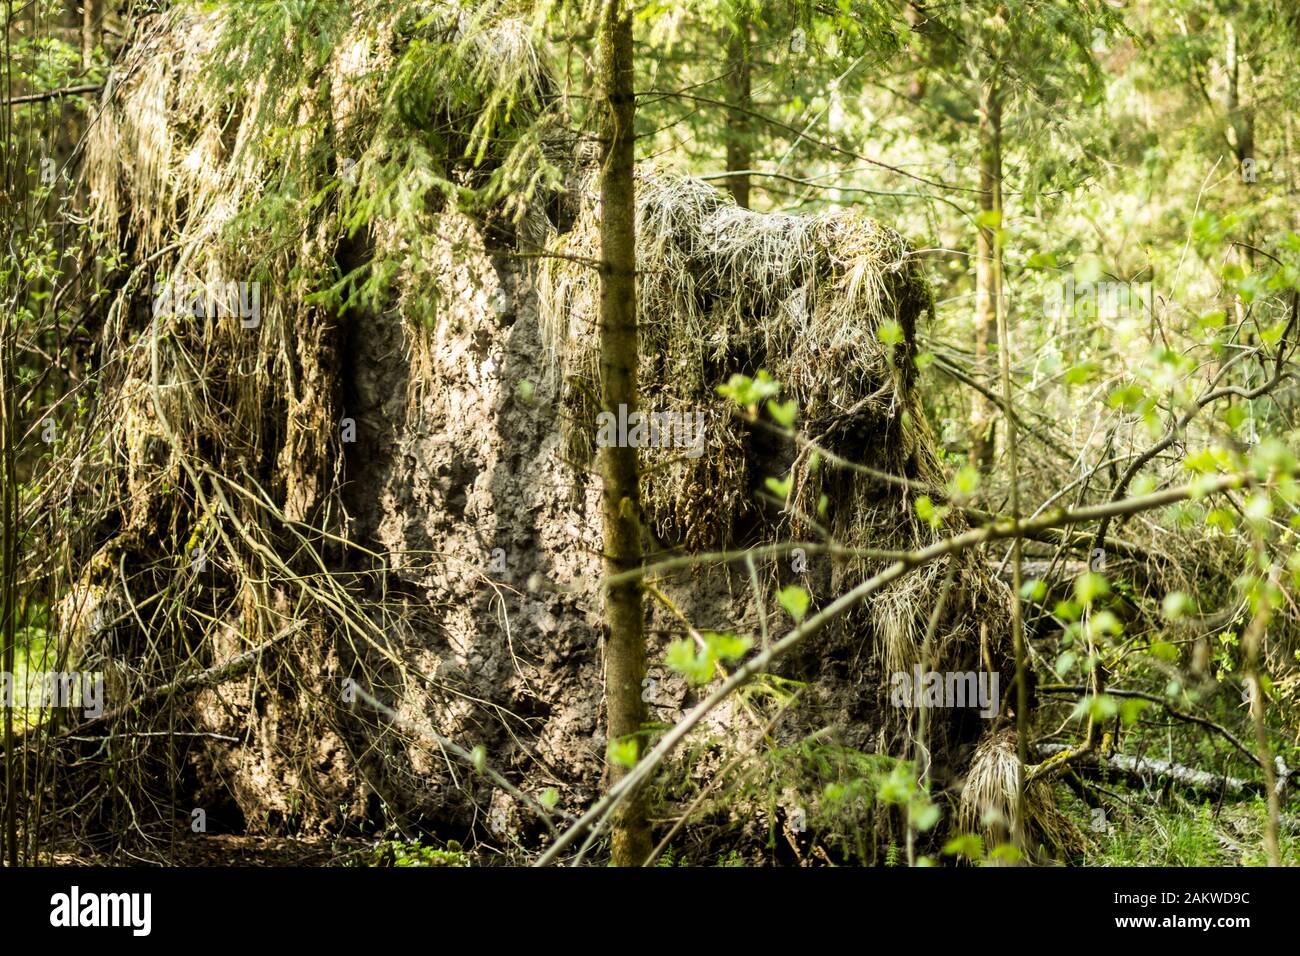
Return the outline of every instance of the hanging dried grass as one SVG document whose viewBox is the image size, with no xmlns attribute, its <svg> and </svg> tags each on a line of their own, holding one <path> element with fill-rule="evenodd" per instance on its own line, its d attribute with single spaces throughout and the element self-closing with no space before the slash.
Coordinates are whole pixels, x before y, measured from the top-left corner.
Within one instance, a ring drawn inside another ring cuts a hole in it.
<svg viewBox="0 0 1300 956">
<path fill-rule="evenodd" d="M 938 473 L 927 444 L 912 434 L 925 426 L 909 403 L 912 392 L 915 322 L 930 305 L 929 286 L 909 246 L 898 233 L 855 210 L 807 216 L 756 213 L 742 208 L 704 182 L 656 171 L 638 174 L 637 219 L 643 410 L 705 414 L 707 421 L 705 453 L 694 461 L 665 448 L 644 450 L 645 510 L 659 535 L 694 548 L 726 543 L 733 520 L 748 509 L 755 476 L 745 456 L 744 426 L 730 417 L 715 391 L 733 373 L 765 369 L 800 401 L 803 427 L 830 447 L 874 466 L 931 479 Z M 598 258 L 599 204 L 588 204 L 571 232 L 551 244 L 558 257 L 545 259 L 538 274 L 543 336 L 561 378 L 570 418 L 570 449 L 579 463 L 590 460 L 597 380 L 598 275 L 587 263 Z M 816 515 L 821 482 L 805 487 L 809 462 L 805 457 L 796 467 L 795 483 Z"/>
<path fill-rule="evenodd" d="M 988 848 L 1007 841 L 1016 829 L 1019 776 L 1016 733 L 1010 729 L 986 734 L 980 741 L 972 758 L 960 799 L 958 825 L 963 831 L 981 834 Z M 1076 855 L 1082 852 L 1086 841 L 1076 826 L 1056 806 L 1049 784 L 1040 780 L 1029 783 L 1025 794 L 1026 844 L 1049 859 Z"/>
</svg>

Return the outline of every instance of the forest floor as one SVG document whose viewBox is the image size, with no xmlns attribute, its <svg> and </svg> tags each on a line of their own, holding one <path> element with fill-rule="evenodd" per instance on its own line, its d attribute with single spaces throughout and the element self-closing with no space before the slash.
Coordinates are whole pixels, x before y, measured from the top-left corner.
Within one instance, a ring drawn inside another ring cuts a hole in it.
<svg viewBox="0 0 1300 956">
<path fill-rule="evenodd" d="M 200 840 L 187 832 L 179 835 L 172 846 L 158 845 L 148 852 L 125 852 L 128 858 L 115 857 L 108 859 L 90 852 L 55 851 L 47 862 L 55 866 L 76 866 L 133 865 L 162 865 L 193 867 L 222 866 L 255 867 L 282 867 L 368 865 L 375 861 L 375 846 L 373 842 L 355 838 L 286 838 L 225 834 L 204 835 Z"/>
<path fill-rule="evenodd" d="M 1104 819 L 1092 815 L 1087 807 L 1067 792 L 1058 793 L 1062 807 L 1089 836 L 1089 846 L 1076 866 L 1265 866 L 1261 843 L 1265 811 L 1262 802 L 1198 803 L 1174 793 L 1114 792 L 1124 800 L 1123 809 L 1109 811 Z M 170 845 L 162 839 L 108 858 L 91 850 L 57 849 L 41 862 L 57 866 L 148 866 L 165 865 L 191 867 L 227 866 L 250 867 L 397 867 L 510 865 L 511 857 L 486 848 L 468 852 L 453 841 L 444 844 L 355 837 L 290 838 L 232 834 L 195 834 L 180 830 Z M 658 866 L 747 866 L 739 853 L 729 853 L 715 859 L 696 859 L 686 849 L 670 847 L 658 862 Z M 1283 865 L 1300 866 L 1300 817 L 1282 815 L 1281 846 Z M 808 852 L 805 865 L 817 865 L 818 856 Z"/>
</svg>

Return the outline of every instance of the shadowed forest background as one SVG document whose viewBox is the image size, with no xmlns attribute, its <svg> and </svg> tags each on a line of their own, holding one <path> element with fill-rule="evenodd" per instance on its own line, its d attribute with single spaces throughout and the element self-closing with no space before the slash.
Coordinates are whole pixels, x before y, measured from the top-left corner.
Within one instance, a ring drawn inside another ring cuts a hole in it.
<svg viewBox="0 0 1300 956">
<path fill-rule="evenodd" d="M 1300 822 L 1291 775 L 1300 759 L 1300 478 L 1298 405 L 1300 11 L 1284 0 L 702 0 L 684 3 L 572 0 L 2 1 L 0 544 L 0 856 L 6 864 L 787 866 L 866 865 L 1279 866 L 1300 862 Z"/>
</svg>

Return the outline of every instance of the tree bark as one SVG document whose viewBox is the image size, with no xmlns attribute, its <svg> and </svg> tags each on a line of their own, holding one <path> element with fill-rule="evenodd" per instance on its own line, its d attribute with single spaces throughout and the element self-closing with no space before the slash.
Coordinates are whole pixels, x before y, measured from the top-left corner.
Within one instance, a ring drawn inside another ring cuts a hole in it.
<svg viewBox="0 0 1300 956">
<path fill-rule="evenodd" d="M 82 46 L 82 71 L 88 70 L 92 64 L 94 48 L 98 45 L 97 28 L 98 17 L 96 0 L 83 0 L 82 10 L 83 16 L 81 36 Z"/>
<path fill-rule="evenodd" d="M 1239 52 L 1239 38 L 1233 22 L 1228 20 L 1225 30 L 1225 69 L 1227 80 L 1225 107 L 1227 120 L 1226 137 L 1233 152 L 1239 174 L 1247 184 L 1253 184 L 1261 176 L 1272 177 L 1274 170 L 1260 170 L 1255 156 L 1254 105 L 1243 103 L 1240 93 L 1242 81 L 1241 75 L 1243 65 Z M 1247 229 L 1248 244 L 1243 247 L 1233 247 L 1233 254 L 1244 261 L 1247 271 L 1253 271 L 1255 240 L 1253 230 Z M 1241 323 L 1245 322 L 1244 305 L 1238 296 L 1234 298 L 1234 311 Z M 1255 342 L 1251 330 L 1243 325 L 1249 342 Z M 1252 164 L 1248 178 L 1246 165 L 1248 161 Z"/>
<path fill-rule="evenodd" d="M 600 66 L 603 106 L 602 130 L 601 203 L 600 383 L 602 411 L 618 416 L 622 405 L 627 416 L 636 410 L 638 348 L 635 235 L 633 49 L 631 12 L 618 0 L 607 0 L 602 21 Z M 645 747 L 641 734 L 645 713 L 640 690 L 645 668 L 644 618 L 640 579 L 614 585 L 607 590 L 604 609 L 606 629 L 606 698 L 609 744 L 634 741 L 637 760 Z M 606 573 L 613 576 L 635 569 L 641 561 L 638 449 L 631 447 L 601 447 L 598 461 L 603 479 L 602 508 Z M 643 791 L 639 788 L 625 800 L 613 818 L 611 864 L 618 866 L 640 866 L 652 851 Z M 627 774 L 629 767 L 609 758 L 608 767 L 612 784 Z"/>
<path fill-rule="evenodd" d="M 996 79 L 985 79 L 980 88 L 979 124 L 980 212 L 987 217 L 997 214 L 998 224 L 986 222 L 980 226 L 977 238 L 976 277 L 976 297 L 974 323 L 975 370 L 978 376 L 987 372 L 990 345 L 996 322 L 996 306 L 1001 296 L 1001 280 L 995 257 L 995 231 L 999 228 L 1002 209 L 1001 182 L 1001 106 L 1000 93 Z M 983 473 L 992 469 L 995 451 L 995 417 L 992 405 L 984 396 L 977 393 L 972 396 L 970 419 L 970 461 Z"/>
<path fill-rule="evenodd" d="M 1233 23 L 1229 20 L 1226 26 L 1225 49 L 1225 68 L 1227 83 L 1225 107 L 1228 121 L 1227 137 L 1237 160 L 1238 171 L 1242 169 L 1245 159 L 1254 159 L 1254 106 L 1243 104 L 1240 94 L 1242 64 L 1239 54 L 1239 40 Z"/>
<path fill-rule="evenodd" d="M 1261 606 L 1254 616 L 1243 637 L 1246 654 L 1245 678 L 1251 693 L 1250 714 L 1256 738 L 1257 756 L 1264 779 L 1267 810 L 1263 841 L 1269 867 L 1281 867 L 1279 832 L 1280 828 L 1280 802 L 1275 780 L 1273 759 L 1268 739 L 1264 711 L 1265 697 L 1260 678 L 1261 647 L 1268 621 L 1269 609 L 1261 599 Z"/>
<path fill-rule="evenodd" d="M 919 101 L 926 93 L 926 80 L 924 72 L 924 60 L 919 52 L 913 52 L 910 56 L 912 71 L 908 81 L 907 96 L 912 101 Z M 904 6 L 904 19 L 912 33 L 919 33 L 918 27 L 922 24 L 922 15 L 918 10 L 914 2 L 907 2 Z"/>
<path fill-rule="evenodd" d="M 18 324 L 7 320 L 0 330 L 0 670 L 9 675 L 14 674 L 16 658 L 16 616 L 18 609 L 18 523 L 21 511 L 16 466 L 17 415 L 15 403 L 19 388 L 14 372 Z M 10 867 L 17 867 L 19 859 L 14 747 L 13 709 L 1 700 L 4 748 L 3 825 L 0 829 L 0 854 Z M 0 196 L 17 196 L 16 159 L 7 152 L 0 164 Z M 23 285 L 11 272 L 5 287 L 0 290 L 9 311 L 22 300 Z M 7 144 L 14 135 L 12 103 L 4 103 L 0 110 L 0 138 Z M 13 230 L 18 227 L 18 215 L 7 214 L 0 222 L 0 240 L 6 250 L 10 249 Z M 0 69 L 0 81 L 8 93 L 12 91 L 11 62 L 7 57 Z"/>
<path fill-rule="evenodd" d="M 727 110 L 726 169 L 736 174 L 727 177 L 725 184 L 741 208 L 750 208 L 750 175 L 742 172 L 752 168 L 751 138 L 752 134 L 751 117 L 747 111 L 751 109 L 751 75 L 749 21 L 743 17 L 727 40 L 727 96 L 729 104 L 739 109 Z"/>
</svg>

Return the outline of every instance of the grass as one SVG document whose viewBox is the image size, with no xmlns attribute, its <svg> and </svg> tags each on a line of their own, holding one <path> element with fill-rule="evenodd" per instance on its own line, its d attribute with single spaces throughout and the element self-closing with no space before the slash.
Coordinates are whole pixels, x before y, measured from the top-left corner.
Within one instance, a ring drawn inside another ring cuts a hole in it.
<svg viewBox="0 0 1300 956">
<path fill-rule="evenodd" d="M 1195 803 L 1177 796 L 1156 803 L 1132 792 L 1133 802 L 1121 809 L 1107 811 L 1107 832 L 1089 829 L 1087 821 L 1080 821 L 1094 841 L 1082 861 L 1088 866 L 1159 866 L 1182 867 L 1230 866 L 1266 866 L 1263 838 L 1267 809 L 1263 799 L 1215 806 L 1212 802 Z M 1280 836 L 1282 865 L 1300 866 L 1300 822 L 1284 818 Z"/>
</svg>

